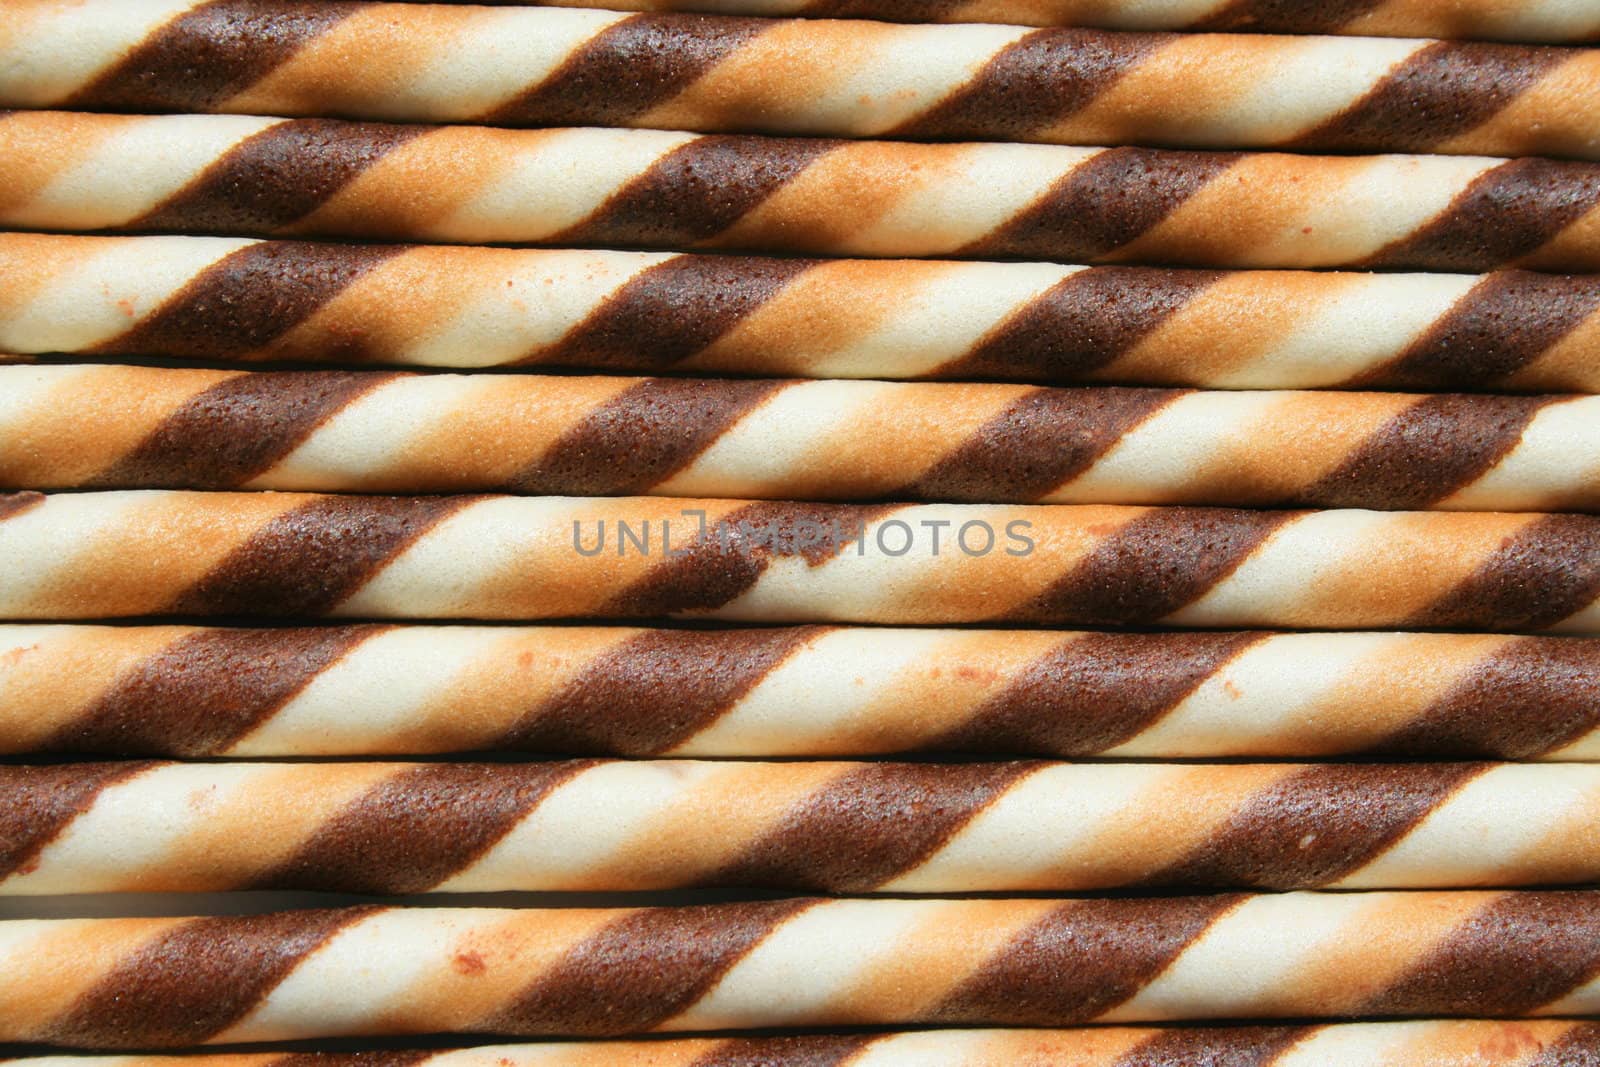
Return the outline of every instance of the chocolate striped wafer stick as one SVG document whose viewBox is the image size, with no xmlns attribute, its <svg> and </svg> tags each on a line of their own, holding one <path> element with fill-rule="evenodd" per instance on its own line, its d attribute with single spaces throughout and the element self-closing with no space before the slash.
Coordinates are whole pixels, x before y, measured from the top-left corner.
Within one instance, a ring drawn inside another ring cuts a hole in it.
<svg viewBox="0 0 1600 1067">
<path fill-rule="evenodd" d="M 128 116 L 38 111 L 0 117 L 0 225 L 30 229 L 148 231 L 666 248 L 748 249 L 829 255 L 998 257 L 1089 262 L 1150 261 L 1230 267 L 1375 267 L 1467 271 L 1517 265 L 1546 270 L 1600 270 L 1600 163 L 1433 156 L 1338 157 L 1008 144 L 936 144 L 769 138 L 582 127 L 525 131 L 463 126 L 430 127 L 216 115 Z"/>
<path fill-rule="evenodd" d="M 1441 1020 L 1372 1023 L 1143 1028 L 1114 1027 L 1044 1030 L 943 1030 L 891 1033 L 841 1033 L 783 1037 L 740 1037 L 499 1045 L 453 1050 L 420 1050 L 377 1053 L 218 1053 L 177 1056 L 30 1057 L 6 1061 L 25 1067 L 463 1067 L 609 1067 L 622 1063 L 651 1067 L 748 1067 L 752 1064 L 801 1064 L 831 1067 L 993 1067 L 997 1064 L 1069 1064 L 1075 1067 L 1193 1067 L 1197 1064 L 1248 1064 L 1254 1067 L 1486 1067 L 1569 1067 L 1600 1054 L 1600 1026 L 1581 1020 L 1526 1019 L 1513 1021 Z"/>
<path fill-rule="evenodd" d="M 100 493 L 0 496 L 0 618 L 74 619 L 144 615 L 483 619 L 701 617 L 750 621 L 959 622 L 1175 626 L 1600 631 L 1600 518 L 1573 515 L 1343 511 L 1287 512 L 1109 506 L 853 505 L 630 497 L 363 497 L 298 494 L 128 491 Z"/>
<path fill-rule="evenodd" d="M 147 1048 L 369 1034 L 484 1032 L 510 1036 L 917 1023 L 1047 1026 L 1174 1019 L 1578 1015 L 1600 1012 L 1600 894 L 1514 891 L 1239 895 L 1142 899 L 786 900 L 679 908 L 521 910 L 363 908 L 236 917 L 18 921 L 0 923 L 0 1040 L 47 1042 L 69 1047 Z"/>
<path fill-rule="evenodd" d="M 753 887 L 847 894 L 1084 891 L 1118 888 L 1406 888 L 1580 884 L 1600 881 L 1600 766 L 1469 763 L 1331 764 L 790 763 L 581 760 L 545 763 L 88 763 L 0 767 L 0 809 L 32 815 L 0 840 L 0 894 L 172 892 L 285 889 L 381 894 L 525 891 L 613 891 Z"/>
<path fill-rule="evenodd" d="M 1600 759 L 1600 640 L 1431 634 L 1091 633 L 828 628 L 696 630 L 572 627 L 527 628 L 336 626 L 268 630 L 24 625 L 0 627 L 0 752 L 255 757 L 406 754 L 507 750 L 590 756 L 844 756 L 933 750 L 995 755 L 1150 758 L 1370 756 L 1582 760 Z"/>
<path fill-rule="evenodd" d="M 1068 25 L 1110 28 L 1203 31 L 1254 31 L 1297 34 L 1349 34 L 1412 37 L 1480 38 L 1494 40 L 1564 42 L 1600 40 L 1600 14 L 1583 0 L 1453 0 L 1448 5 L 1427 0 L 1083 0 L 609 0 L 612 10 L 728 13 L 765 16 L 842 17 L 937 23 L 1007 23 L 1038 26 Z M 593 0 L 475 0 L 495 4 L 533 3 L 563 7 L 588 7 Z"/>
<path fill-rule="evenodd" d="M 351 3 L 316 8 L 291 0 L 52 0 L 0 14 L 0 106 L 144 112 L 218 112 L 536 127 L 583 125 L 933 140 L 994 140 L 1063 144 L 1123 144 L 1600 158 L 1600 53 L 1591 50 L 1376 38 L 1163 34 L 994 26 L 910 26 L 861 21 L 783 20 L 549 9 Z"/>
<path fill-rule="evenodd" d="M 80 365 L 0 368 L 0 488 L 235 488 L 385 492 L 631 493 L 759 498 L 1348 507 L 1391 509 L 1590 511 L 1600 509 L 1600 397 L 1310 392 L 1229 392 L 834 381 L 691 380 L 664 378 L 403 375 L 362 372 L 269 373 Z"/>
<path fill-rule="evenodd" d="M 982 378 L 1054 382 L 1107 381 L 1237 388 L 1340 387 L 1600 392 L 1600 278 L 1508 272 L 1484 276 L 1210 271 L 1008 263 L 790 260 L 640 253 L 340 245 L 186 237 L 106 238 L 0 233 L 0 349 L 89 355 L 465 366 L 538 365 L 640 371 L 680 370 L 826 378 Z"/>
</svg>

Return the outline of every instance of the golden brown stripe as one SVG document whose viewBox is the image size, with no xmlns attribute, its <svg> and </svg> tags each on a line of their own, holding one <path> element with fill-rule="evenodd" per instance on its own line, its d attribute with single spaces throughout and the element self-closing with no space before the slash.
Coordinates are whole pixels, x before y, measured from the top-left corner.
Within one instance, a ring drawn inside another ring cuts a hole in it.
<svg viewBox="0 0 1600 1067">
<path fill-rule="evenodd" d="M 1314 1026 L 1236 1026 L 1223 1029 L 1180 1027 L 1157 1032 L 1117 1059 L 1112 1067 L 1269 1067 L 1286 1051 L 1319 1029 Z"/>
<path fill-rule="evenodd" d="M 321 673 L 367 639 L 389 628 L 380 626 L 260 630 L 211 629 L 192 632 L 119 676 L 100 698 L 79 713 L 40 746 L 45 751 L 175 755 L 197 757 L 217 755 L 276 713 Z"/>
<path fill-rule="evenodd" d="M 1383 0 L 1256 0 L 1232 0 L 1225 6 L 1186 28 L 1197 31 L 1241 31 L 1310 34 L 1334 33 L 1358 17 L 1382 5 Z"/>
<path fill-rule="evenodd" d="M 876 1039 L 874 1034 L 813 1034 L 791 1037 L 735 1038 L 723 1041 L 693 1061 L 688 1067 L 844 1067 Z"/>
</svg>

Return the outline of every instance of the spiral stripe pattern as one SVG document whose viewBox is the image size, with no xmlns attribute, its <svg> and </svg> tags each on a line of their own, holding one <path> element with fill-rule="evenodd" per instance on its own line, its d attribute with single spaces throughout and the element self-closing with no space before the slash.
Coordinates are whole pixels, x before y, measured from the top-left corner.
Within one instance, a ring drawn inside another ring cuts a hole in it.
<svg viewBox="0 0 1600 1067">
<path fill-rule="evenodd" d="M 537 127 L 600 126 L 884 138 L 1352 151 L 1600 158 L 1600 57 L 1594 51 L 1422 40 L 1134 33 L 996 26 L 914 26 L 858 21 L 784 20 L 530 8 L 347 3 L 324 5 L 287 0 L 96 0 L 86 4 L 58 1 L 14 10 L 0 26 L 0 106 L 110 111 L 261 114 Z"/>
<path fill-rule="evenodd" d="M 0 350 L 203 360 L 595 368 L 626 372 L 677 370 L 823 378 L 974 378 L 1053 382 L 1110 381 L 1235 389 L 1337 387 L 1600 392 L 1600 283 L 1589 277 L 1507 272 L 1483 276 L 1213 271 L 1007 263 L 777 260 L 747 257 L 449 247 L 379 247 L 192 237 L 103 238 L 12 233 L 0 237 Z"/>
<path fill-rule="evenodd" d="M 945 256 L 1117 263 L 1141 261 L 1220 267 L 1378 267 L 1471 272 L 1509 266 L 1579 271 L 1600 269 L 1600 164 L 1529 157 L 1513 160 L 1468 156 L 1320 156 L 976 143 L 944 144 L 757 137 L 591 128 L 520 130 L 464 126 L 436 127 L 223 115 L 126 116 L 18 110 L 0 118 L 0 224 L 9 228 L 166 232 L 687 249 L 748 249 L 839 256 Z"/>
</svg>

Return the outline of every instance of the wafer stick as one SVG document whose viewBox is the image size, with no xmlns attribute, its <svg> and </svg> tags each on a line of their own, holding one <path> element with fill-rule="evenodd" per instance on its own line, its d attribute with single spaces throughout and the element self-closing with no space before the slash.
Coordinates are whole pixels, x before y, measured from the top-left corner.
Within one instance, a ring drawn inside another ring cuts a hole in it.
<svg viewBox="0 0 1600 1067">
<path fill-rule="evenodd" d="M 0 497 L 0 619 L 78 619 L 145 615 L 484 619 L 702 617 L 748 621 L 957 622 L 1234 627 L 1463 629 L 1595 633 L 1600 626 L 1600 518 L 1536 513 L 1286 512 L 1108 506 L 841 505 L 636 497 L 363 497 L 276 493 L 121 492 L 52 495 L 25 493 Z"/>
<path fill-rule="evenodd" d="M 1600 164 L 1536 159 L 1434 156 L 1341 157 L 1006 144 L 931 144 L 771 138 L 588 128 L 521 131 L 465 126 L 430 127 L 216 115 L 130 116 L 34 111 L 0 117 L 0 225 L 33 229 L 147 231 L 666 248 L 750 249 L 827 255 L 1000 257 L 1085 262 L 1155 262 L 1226 267 L 1374 267 L 1470 271 L 1517 265 L 1546 270 L 1600 270 Z"/>
<path fill-rule="evenodd" d="M 33 1057 L 8 1061 L 23 1067 L 369 1067 L 388 1062 L 414 1067 L 603 1067 L 623 1063 L 645 1067 L 746 1067 L 750 1064 L 826 1064 L 832 1067 L 991 1067 L 999 1063 L 1049 1063 L 1088 1067 L 1191 1067 L 1198 1063 L 1246 1062 L 1261 1067 L 1324 1067 L 1332 1061 L 1344 1067 L 1483 1067 L 1490 1063 L 1551 1067 L 1600 1054 L 1600 1028 L 1581 1020 L 1437 1020 L 1379 1023 L 1142 1028 L 1116 1027 L 1046 1030 L 959 1030 L 866 1034 L 821 1034 L 792 1037 L 746 1037 L 496 1045 L 465 1049 L 307 1055 L 269 1052 L 192 1054 L 180 1057 Z"/>
<path fill-rule="evenodd" d="M 241 917 L 18 921 L 0 924 L 0 1039 L 86 1047 L 146 1048 L 368 1034 L 485 1032 L 508 1036 L 919 1023 L 1046 1026 L 1173 1019 L 1449 1015 L 1580 1015 L 1600 1010 L 1600 896 L 1574 891 L 1239 895 L 1115 900 L 787 900 L 682 908 L 525 910 L 360 908 Z"/>
<path fill-rule="evenodd" d="M 1127 634 L 826 628 L 709 630 L 336 626 L 269 630 L 25 625 L 0 627 L 0 752 L 253 757 L 408 754 L 509 750 L 585 756 L 845 756 L 932 750 L 995 755 L 1138 758 L 1371 756 L 1583 760 L 1600 758 L 1600 642 L 1587 639 L 1427 634 Z"/>
<path fill-rule="evenodd" d="M 1400 509 L 1586 511 L 1600 510 L 1600 397 L 1287 392 L 1187 393 L 1173 390 L 934 384 L 504 376 L 413 376 L 363 372 L 260 373 L 80 365 L 0 368 L 0 486 L 7 488 L 233 488 L 378 492 L 497 492 L 1047 503 L 1202 504 Z"/>
<path fill-rule="evenodd" d="M 769 16 L 848 17 L 913 22 L 994 23 L 1095 26 L 1116 29 L 1147 29 L 1205 31 L 1256 31 L 1299 34 L 1328 33 L 1414 37 L 1484 38 L 1493 40 L 1575 42 L 1600 39 L 1600 15 L 1578 0 L 1454 0 L 1446 6 L 1427 0 L 1365 0 L 1359 3 L 1330 3 L 1322 0 L 996 0 L 665 0 L 611 0 L 610 9 L 634 11 L 691 11 Z M 587 7 L 592 0 L 490 0 L 494 3 L 534 2 L 550 6 Z"/>
<path fill-rule="evenodd" d="M 290 0 L 186 0 L 53 0 L 0 15 L 0 105 L 147 112 L 216 112 L 534 127 L 585 125 L 834 136 L 1340 151 L 1393 151 L 1600 158 L 1600 55 L 1590 50 L 1375 38 L 1154 34 L 996 26 L 908 26 L 862 21 L 770 20 L 699 15 L 359 3 L 308 8 Z"/>
<path fill-rule="evenodd" d="M 1010 263 L 779 260 L 766 258 L 484 248 L 359 246 L 181 237 L 104 238 L 0 233 L 0 349 L 31 353 L 457 366 L 532 365 L 642 371 L 681 370 L 826 378 L 983 378 L 1050 382 L 1105 381 L 1239 388 L 1339 387 L 1600 392 L 1600 279 L 1512 272 L 1482 276 L 1203 271 Z"/>
<path fill-rule="evenodd" d="M 1076 892 L 1120 888 L 1409 888 L 1580 884 L 1600 880 L 1600 766 L 1467 763 L 1335 764 L 788 763 L 582 760 L 545 763 L 190 764 L 122 762 L 0 767 L 0 808 L 35 814 L 0 850 L 0 894 L 288 889 L 383 894 L 526 891 L 612 891 L 755 887 L 834 893 Z"/>
</svg>

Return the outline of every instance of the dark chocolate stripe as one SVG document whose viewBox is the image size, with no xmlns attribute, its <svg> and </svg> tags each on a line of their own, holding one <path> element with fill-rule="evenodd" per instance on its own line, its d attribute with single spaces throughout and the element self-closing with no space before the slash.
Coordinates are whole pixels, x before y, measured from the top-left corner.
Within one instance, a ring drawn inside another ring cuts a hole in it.
<svg viewBox="0 0 1600 1067">
<path fill-rule="evenodd" d="M 204 269 L 142 320 L 123 333 L 89 351 L 97 354 L 159 356 L 209 360 L 244 360 L 291 331 L 372 270 L 405 249 L 399 246 L 343 245 L 274 241 L 254 243 L 227 255 Z"/>
<path fill-rule="evenodd" d="M 804 6 L 803 13 L 808 17 L 881 19 L 902 22 L 934 22 L 939 21 L 966 4 L 967 0 L 812 0 Z"/>
<path fill-rule="evenodd" d="M 1487 770 L 1488 764 L 1447 763 L 1439 764 L 1335 764 L 1308 767 L 1248 797 L 1222 826 L 1216 829 L 1187 856 L 1142 880 L 1142 885 L 1195 887 L 1310 888 L 1330 883 L 1377 859 L 1469 780 Z"/>
<path fill-rule="evenodd" d="M 57 106 L 68 109 L 150 112 L 208 112 L 267 76 L 308 43 L 363 6 L 338 0 L 299 3 L 292 0 L 211 0 L 173 18 L 129 51 L 118 63 Z"/>
<path fill-rule="evenodd" d="M 506 486 L 511 492 L 580 495 L 645 493 L 685 468 L 733 426 L 789 383 L 767 380 L 703 380 L 658 378 L 642 381 L 598 407 L 558 438 L 540 458 L 514 475 Z"/>
<path fill-rule="evenodd" d="M 640 633 L 598 657 L 558 691 L 526 715 L 495 747 L 531 751 L 589 755 L 650 756 L 668 751 L 716 721 L 782 662 L 827 630 L 819 627 L 769 629 L 747 628 L 712 631 L 653 630 Z"/>
<path fill-rule="evenodd" d="M 976 502 L 1032 502 L 1083 473 L 1130 431 L 1182 393 L 1174 390 L 1098 388 L 1074 390 L 1042 389 L 1022 397 L 978 428 L 975 433 L 911 484 L 889 495 L 898 498 Z"/>
<path fill-rule="evenodd" d="M 1091 261 L 1126 245 L 1151 230 L 1209 182 L 1242 158 L 1238 153 L 1204 152 L 1178 152 L 1128 147 L 1104 150 L 1070 170 L 1034 203 L 988 235 L 962 249 L 960 255 L 981 257 L 996 256 L 1074 262 Z"/>
<path fill-rule="evenodd" d="M 1057 1026 L 1090 1021 L 1127 1000 L 1157 976 L 1217 919 L 1245 898 L 1239 895 L 1140 899 L 1090 899 L 1066 903 L 1052 911 L 979 966 L 974 974 L 924 1016 L 930 1022 L 1038 1026 Z"/>
<path fill-rule="evenodd" d="M 1422 398 L 1397 414 L 1359 445 L 1349 457 L 1306 489 L 1300 498 L 1324 508 L 1424 509 L 1444 499 L 1486 474 L 1520 442 L 1525 429 L 1539 411 L 1553 401 L 1546 397 L 1475 396 L 1446 394 Z"/>
<path fill-rule="evenodd" d="M 1108 365 L 1124 355 L 1221 277 L 1225 272 L 1135 267 L 1100 267 L 1075 272 L 1012 314 L 976 344 L 968 354 L 940 368 L 935 376 L 948 379 L 987 378 L 1069 383 Z"/>
<path fill-rule="evenodd" d="M 583 44 L 544 80 L 525 93 L 494 109 L 481 120 L 492 125 L 521 126 L 621 126 L 677 95 L 697 79 L 775 23 L 770 20 L 689 14 L 643 13 L 611 25 Z"/>
<path fill-rule="evenodd" d="M 816 260 L 688 255 L 673 258 L 638 273 L 590 313 L 552 348 L 538 353 L 527 362 L 562 366 L 653 370 L 669 368 L 711 346 L 815 264 Z"/>
<path fill-rule="evenodd" d="M 1600 1067 L 1600 1023 L 1575 1023 L 1568 1032 L 1542 1049 L 1538 1056 L 1528 1062 L 1527 1067 Z"/>
<path fill-rule="evenodd" d="M 351 123 L 322 119 L 301 119 L 277 123 L 235 145 L 184 187 L 143 216 L 119 228 L 131 231 L 181 231 L 235 234 L 273 233 L 309 215 L 389 152 L 427 131 L 428 127 L 370 123 Z M 363 233 L 350 236 L 386 237 L 387 233 Z"/>
<path fill-rule="evenodd" d="M 1577 638 L 1519 638 L 1508 643 L 1473 665 L 1460 680 L 1413 720 L 1371 747 L 1370 754 L 1446 758 L 1530 759 L 1558 749 L 1600 728 L 1600 641 Z"/>
<path fill-rule="evenodd" d="M 1359 152 L 1424 152 L 1487 121 L 1558 65 L 1578 54 L 1577 50 L 1441 41 L 1420 49 L 1391 69 L 1372 89 L 1348 107 L 1284 145 L 1294 150 L 1325 150 Z"/>
<path fill-rule="evenodd" d="M 1563 230 L 1600 203 L 1600 165 L 1527 158 L 1506 162 L 1481 175 L 1459 194 L 1443 212 L 1409 236 L 1387 245 L 1365 261 L 1366 266 L 1445 271 L 1484 271 L 1506 266 L 1538 250 Z M 1582 256 L 1571 266 L 1581 270 L 1594 265 L 1594 256 Z"/>
<path fill-rule="evenodd" d="M 1218 31 L 1245 31 L 1310 34 L 1317 33 L 1334 33 L 1359 16 L 1379 6 L 1384 0 L 1234 0 L 1221 8 L 1186 28 L 1193 30 Z"/>
<path fill-rule="evenodd" d="M 853 1059 L 878 1037 L 873 1034 L 813 1034 L 804 1036 L 753 1038 L 734 1038 L 723 1041 L 693 1061 L 690 1067 L 811 1067 L 842 1067 Z"/>
<path fill-rule="evenodd" d="M 869 524 L 892 506 L 871 506 L 758 502 L 735 510 L 693 544 L 672 545 L 673 558 L 664 558 L 634 584 L 611 598 L 598 613 L 604 616 L 647 617 L 714 609 L 729 603 L 753 587 L 773 559 L 800 556 L 816 567 L 849 548 L 857 529 Z"/>
<path fill-rule="evenodd" d="M 1524 1015 L 1558 1000 L 1600 972 L 1600 894 L 1580 891 L 1512 892 L 1500 895 L 1455 928 L 1442 941 L 1359 1009 L 1359 1014 L 1506 1016 Z"/>
<path fill-rule="evenodd" d="M 410 498 L 337 496 L 316 499 L 269 522 L 200 580 L 177 596 L 167 611 L 181 615 L 301 616 L 326 614 L 375 576 L 387 563 L 444 518 L 480 498 L 459 496 Z"/>
<path fill-rule="evenodd" d="M 1113 33 L 1078 29 L 1042 29 L 1024 37 L 997 53 L 969 80 L 929 110 L 882 136 L 894 138 L 1021 141 L 1088 105 L 1138 63 L 1174 38 L 1166 34 Z"/>
<path fill-rule="evenodd" d="M 383 780 L 337 813 L 280 865 L 246 888 L 319 890 L 371 894 L 426 893 L 482 856 L 535 808 L 552 791 L 594 764 L 592 760 L 536 764 L 423 764 Z"/>
<path fill-rule="evenodd" d="M 47 1028 L 46 1040 L 77 1047 L 134 1049 L 185 1046 L 206 1041 L 240 1021 L 288 975 L 296 965 L 343 928 L 372 913 L 370 908 L 350 908 L 334 910 L 312 910 L 248 916 L 211 917 L 188 920 L 116 965 L 77 1000 L 69 1014 Z"/>
<path fill-rule="evenodd" d="M 1350 383 L 1357 386 L 1384 384 L 1392 387 L 1442 389 L 1488 389 L 1531 364 L 1600 308 L 1600 280 L 1587 276 L 1569 276 L 1507 271 L 1487 275 L 1393 361 Z"/>
<path fill-rule="evenodd" d="M 42 504 L 48 499 L 45 494 L 30 490 L 10 493 L 0 493 L 0 521 L 15 517 Z"/>
<path fill-rule="evenodd" d="M 42 751 L 199 757 L 219 755 L 282 708 L 319 674 L 384 627 L 366 626 L 258 630 L 212 629 L 190 633 L 121 674 L 97 700 L 41 744 Z"/>
<path fill-rule="evenodd" d="M 124 762 L 35 766 L 0 766 L 0 879 L 32 870 L 41 851 L 52 842 L 74 819 L 88 809 L 103 790 L 153 766 L 147 762 Z"/>
<path fill-rule="evenodd" d="M 1006 764 L 867 764 L 828 783 L 793 807 L 768 833 L 746 846 L 738 857 L 703 879 L 708 886 L 761 886 L 843 893 L 870 892 L 922 863 L 992 802 L 1042 764 L 1017 762 Z"/>
<path fill-rule="evenodd" d="M 387 373 L 312 372 L 282 373 L 247 372 L 225 380 L 186 401 L 133 449 L 110 466 L 84 481 L 80 487 L 100 489 L 129 488 L 237 489 L 275 464 L 300 446 L 317 428 L 359 397 L 396 376 Z"/>
<path fill-rule="evenodd" d="M 1159 721 L 1207 679 L 1264 636 L 1258 633 L 1194 633 L 1172 634 L 1089 634 L 1063 642 L 1018 675 L 1005 689 L 979 706 L 963 723 L 926 744 L 927 749 L 961 752 L 1075 757 L 1096 755 L 1128 740 Z"/>
<path fill-rule="evenodd" d="M 501 1033 L 600 1036 L 642 1032 L 658 1027 L 701 999 L 727 971 L 779 925 L 813 903 L 798 899 L 713 906 L 642 909 L 623 915 L 573 948 L 509 1006 L 486 1021 L 482 1029 Z"/>
<path fill-rule="evenodd" d="M 1281 1055 L 1316 1031 L 1315 1026 L 1237 1026 L 1224 1028 L 1177 1027 L 1159 1032 L 1144 1040 L 1116 1060 L 1113 1067 L 1270 1067 Z"/>
<path fill-rule="evenodd" d="M 1111 533 L 1078 564 L 1039 595 L 1005 616 L 1017 621 L 1095 625 L 1154 624 L 1196 600 L 1235 571 L 1280 526 L 1296 517 L 1298 513 L 1206 508 L 1176 507 L 1151 509 Z"/>
<path fill-rule="evenodd" d="M 726 136 L 702 136 L 670 152 L 606 200 L 590 217 L 550 238 L 550 242 L 670 248 L 701 243 L 725 231 L 840 142 L 831 140 Z"/>
<path fill-rule="evenodd" d="M 265 1067 L 412 1067 L 444 1054 L 449 1050 L 437 1049 L 422 1050 L 392 1050 L 343 1053 L 323 1052 L 294 1053 L 271 1060 Z"/>
<path fill-rule="evenodd" d="M 1506 540 L 1474 573 L 1410 621 L 1413 627 L 1504 631 L 1533 630 L 1549 627 L 1578 612 L 1600 597 L 1600 518 L 1572 515 L 1548 515 L 1537 519 Z"/>
</svg>

